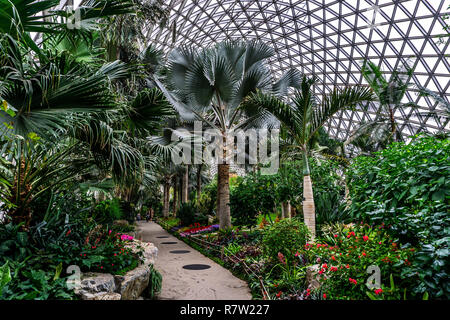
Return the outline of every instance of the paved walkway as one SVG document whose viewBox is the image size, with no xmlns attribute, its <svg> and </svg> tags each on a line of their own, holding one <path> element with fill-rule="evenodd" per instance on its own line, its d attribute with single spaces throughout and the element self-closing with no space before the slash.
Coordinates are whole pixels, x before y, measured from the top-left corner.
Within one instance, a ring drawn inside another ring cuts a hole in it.
<svg viewBox="0 0 450 320">
<path fill-rule="evenodd" d="M 192 248 L 182 241 L 171 235 L 160 226 L 153 222 L 138 222 L 141 240 L 153 243 L 158 249 L 158 256 L 154 265 L 157 270 L 162 274 L 162 289 L 158 298 L 162 300 L 251 300 L 251 294 L 247 283 L 233 276 L 230 271 L 224 268 Z M 181 267 L 191 264 L 203 264 L 210 265 L 211 268 L 203 270 L 186 270 Z M 174 250 L 189 250 L 189 253 L 181 254 L 169 253 Z M 163 244 L 163 242 L 176 242 L 176 244 Z"/>
</svg>

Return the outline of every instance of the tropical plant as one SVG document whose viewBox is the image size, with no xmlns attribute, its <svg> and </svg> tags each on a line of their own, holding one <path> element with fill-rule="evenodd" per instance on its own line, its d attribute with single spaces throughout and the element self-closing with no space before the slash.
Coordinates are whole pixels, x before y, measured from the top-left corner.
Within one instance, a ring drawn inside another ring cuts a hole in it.
<svg viewBox="0 0 450 320">
<path fill-rule="evenodd" d="M 299 219 L 295 217 L 291 219 L 284 219 L 265 228 L 262 241 L 263 253 L 273 261 L 277 261 L 279 254 L 281 254 L 289 259 L 293 259 L 298 250 L 301 250 L 306 243 L 310 240 L 311 235 L 305 224 Z"/>
<path fill-rule="evenodd" d="M 422 294 L 428 292 L 431 297 L 449 296 L 449 288 L 445 281 L 445 271 L 448 267 L 449 243 L 448 231 L 450 227 L 450 221 L 448 213 L 450 207 L 448 182 L 450 178 L 448 160 L 450 156 L 450 146 L 448 138 L 440 138 L 429 136 L 420 136 L 414 138 L 409 144 L 401 143 L 392 143 L 388 149 L 375 153 L 373 157 L 357 157 L 348 170 L 349 187 L 352 200 L 349 210 L 354 218 L 377 224 L 384 223 L 389 233 L 399 238 L 401 243 L 414 245 L 418 250 L 417 257 L 412 265 L 404 270 L 409 276 L 419 275 L 420 279 L 413 288 L 413 292 Z"/>
<path fill-rule="evenodd" d="M 200 50 L 190 47 L 180 47 L 171 52 L 169 59 L 167 86 L 170 92 L 156 78 L 156 83 L 164 91 L 169 100 L 175 107 L 182 117 L 188 118 L 202 120 L 207 126 L 216 130 L 217 134 L 216 138 L 220 146 L 218 157 L 218 190 L 217 213 L 221 228 L 231 227 L 231 221 L 229 204 L 229 159 L 231 152 L 229 145 L 230 134 L 240 129 L 255 126 L 266 125 L 276 121 L 268 112 L 260 108 L 248 108 L 243 103 L 248 96 L 258 90 L 279 94 L 287 93 L 287 87 L 296 85 L 298 77 L 298 72 L 291 70 L 279 80 L 273 84 L 270 72 L 265 63 L 274 54 L 273 49 L 263 43 L 257 41 L 241 42 L 222 42 L 213 47 Z"/>
<path fill-rule="evenodd" d="M 367 299 L 367 290 L 375 296 L 381 295 L 386 299 L 398 299 L 407 289 L 409 298 L 414 298 L 414 294 L 411 289 L 414 282 L 412 277 L 401 277 L 401 270 L 412 264 L 415 248 L 404 248 L 390 236 L 386 232 L 382 227 L 354 226 L 353 227 L 339 228 L 322 241 L 306 245 L 304 252 L 311 264 L 318 264 L 318 274 L 322 285 L 321 290 L 329 299 Z M 395 275 L 396 281 L 399 285 L 395 289 L 389 290 L 393 275 Z M 375 281 L 379 275 L 380 282 Z M 376 277 L 370 277 L 372 273 Z"/>
<path fill-rule="evenodd" d="M 303 76 L 300 84 L 300 88 L 296 91 L 291 104 L 287 104 L 275 97 L 266 95 L 260 92 L 251 94 L 246 101 L 246 105 L 264 109 L 276 116 L 290 134 L 296 145 L 301 148 L 303 159 L 303 211 L 305 222 L 314 237 L 315 233 L 315 212 L 311 175 L 308 158 L 309 148 L 309 143 L 319 129 L 337 112 L 346 108 L 351 108 L 363 102 L 374 99 L 370 88 L 358 87 L 346 87 L 342 89 L 336 88 L 328 95 L 324 96 L 321 102 L 315 95 L 313 89 L 314 85 L 317 84 L 317 79 Z"/>
<path fill-rule="evenodd" d="M 371 61 L 365 60 L 362 65 L 361 72 L 364 78 L 372 89 L 377 98 L 378 107 L 374 119 L 361 124 L 355 131 L 351 133 L 345 144 L 354 144 L 366 151 L 365 145 L 372 149 L 367 150 L 367 151 L 384 149 L 390 142 L 403 140 L 402 135 L 398 127 L 397 121 L 395 119 L 395 112 L 400 109 L 411 107 L 417 107 L 414 102 L 402 103 L 406 91 L 410 86 L 410 81 L 414 72 L 414 68 L 410 66 L 411 62 L 408 60 L 398 69 L 393 71 L 389 79 L 386 79 L 380 67 Z M 371 105 L 367 103 L 366 108 Z M 360 141 L 361 139 L 366 141 Z"/>
</svg>

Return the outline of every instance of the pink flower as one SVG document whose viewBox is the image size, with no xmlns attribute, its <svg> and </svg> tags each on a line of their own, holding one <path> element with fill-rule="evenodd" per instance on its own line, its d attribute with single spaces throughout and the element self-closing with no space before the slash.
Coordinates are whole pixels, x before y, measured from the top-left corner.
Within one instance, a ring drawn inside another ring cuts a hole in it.
<svg viewBox="0 0 450 320">
<path fill-rule="evenodd" d="M 278 258 L 279 260 L 282 264 L 286 264 L 286 262 L 284 256 L 280 251 L 278 254 Z"/>
<path fill-rule="evenodd" d="M 131 236 L 124 234 L 121 235 L 121 240 L 124 241 L 132 240 L 135 239 Z"/>
<path fill-rule="evenodd" d="M 315 260 L 318 262 L 320 262 L 321 261 L 320 257 Z"/>
</svg>

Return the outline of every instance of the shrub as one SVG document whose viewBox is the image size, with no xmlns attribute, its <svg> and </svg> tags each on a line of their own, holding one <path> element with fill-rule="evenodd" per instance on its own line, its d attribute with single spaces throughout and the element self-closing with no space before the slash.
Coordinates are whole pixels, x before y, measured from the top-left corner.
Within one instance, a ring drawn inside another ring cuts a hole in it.
<svg viewBox="0 0 450 320">
<path fill-rule="evenodd" d="M 113 199 L 111 200 L 105 200 L 100 202 L 96 205 L 92 211 L 92 216 L 97 223 L 106 224 L 110 224 L 115 220 L 119 220 L 124 218 L 122 211 L 121 206 L 118 199 Z"/>
<path fill-rule="evenodd" d="M 370 228 L 365 225 L 351 228 L 342 228 L 337 232 L 327 237 L 326 241 L 305 245 L 305 253 L 311 263 L 319 264 L 319 274 L 322 284 L 321 291 L 327 295 L 327 299 L 369 299 L 368 295 L 379 296 L 385 299 L 400 299 L 407 295 L 414 298 L 411 288 L 412 279 L 402 279 L 400 275 L 403 268 L 410 266 L 415 248 L 403 248 L 388 235 L 382 227 L 376 228 Z M 369 270 L 369 266 L 379 267 L 380 273 L 381 287 L 370 289 L 366 286 L 366 282 L 373 271 Z M 396 287 L 391 289 L 391 277 L 395 279 Z"/>
<path fill-rule="evenodd" d="M 282 253 L 286 257 L 291 257 L 295 255 L 297 251 L 301 249 L 311 237 L 308 229 L 305 224 L 295 217 L 290 219 L 282 219 L 280 222 L 272 224 L 264 229 L 264 233 L 262 241 L 263 249 L 264 254 L 274 261 L 278 258 L 278 253 Z"/>
<path fill-rule="evenodd" d="M 263 175 L 259 173 L 248 175 L 240 180 L 230 192 L 230 208 L 233 225 L 242 225 L 251 226 L 255 225 L 259 214 L 262 212 L 272 212 L 276 202 L 275 180 L 273 176 Z"/>
<path fill-rule="evenodd" d="M 447 276 L 448 264 L 450 254 L 448 250 L 450 221 L 448 214 L 450 207 L 449 197 L 450 193 L 449 183 L 450 179 L 450 140 L 427 136 L 414 138 L 409 144 L 401 143 L 393 143 L 389 148 L 377 153 L 372 157 L 359 157 L 355 159 L 348 171 L 349 186 L 352 203 L 350 210 L 354 218 L 363 220 L 373 224 L 385 223 L 388 233 L 399 238 L 401 243 L 409 243 L 419 249 L 418 257 L 412 266 L 404 270 L 405 275 L 418 273 L 420 278 L 413 290 L 417 293 L 427 292 L 433 297 L 450 296 L 450 286 L 446 280 Z"/>
<path fill-rule="evenodd" d="M 183 226 L 187 226 L 196 223 L 204 224 L 207 223 L 207 217 L 201 214 L 197 214 L 196 211 L 196 207 L 190 202 L 186 202 L 188 203 L 182 203 L 177 213 L 177 217 L 179 218 L 181 223 Z"/>
<path fill-rule="evenodd" d="M 197 205 L 199 212 L 203 215 L 211 215 L 215 216 L 215 211 L 217 203 L 217 178 L 214 178 L 208 185 L 204 186 L 204 187 L 200 195 L 200 201 L 195 203 Z"/>
</svg>

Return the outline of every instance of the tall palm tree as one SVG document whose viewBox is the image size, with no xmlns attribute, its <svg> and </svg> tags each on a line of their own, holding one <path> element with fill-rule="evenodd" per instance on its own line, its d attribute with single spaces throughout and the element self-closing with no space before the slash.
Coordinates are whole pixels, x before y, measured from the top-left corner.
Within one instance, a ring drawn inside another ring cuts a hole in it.
<svg viewBox="0 0 450 320">
<path fill-rule="evenodd" d="M 375 146 L 375 151 L 383 148 L 393 141 L 402 141 L 402 136 L 394 116 L 396 110 L 408 107 L 418 107 L 415 103 L 410 102 L 406 103 L 401 103 L 410 84 L 414 69 L 410 65 L 410 61 L 406 61 L 399 69 L 393 71 L 389 79 L 386 79 L 380 67 L 370 61 L 367 60 L 363 62 L 361 70 L 363 76 L 373 90 L 377 98 L 378 108 L 374 120 L 363 123 L 351 134 L 346 144 L 352 143 L 354 141 L 356 145 L 362 146 L 361 140 L 367 143 L 371 146 Z"/>
<path fill-rule="evenodd" d="M 300 147 L 303 159 L 303 211 L 305 223 L 310 230 L 313 236 L 315 235 L 315 209 L 308 157 L 310 142 L 321 127 L 337 112 L 346 108 L 351 108 L 364 101 L 373 100 L 372 90 L 370 88 L 356 87 L 346 87 L 342 89 L 335 88 L 330 94 L 323 97 L 321 102 L 314 92 L 313 86 L 317 83 L 317 79 L 303 76 L 301 81 L 300 88 L 296 91 L 291 104 L 288 104 L 273 96 L 269 96 L 260 92 L 251 94 L 245 103 L 250 108 L 263 108 L 268 111 L 279 119 L 283 125 L 289 132 L 296 145 Z"/>
<path fill-rule="evenodd" d="M 285 94 L 288 86 L 295 85 L 298 75 L 297 71 L 290 71 L 278 81 L 274 83 L 269 69 L 266 65 L 267 59 L 273 56 L 274 52 L 272 48 L 265 44 L 257 41 L 241 42 L 221 42 L 214 47 L 197 50 L 192 47 L 179 47 L 170 53 L 167 80 L 167 90 L 160 81 L 155 81 L 165 93 L 169 100 L 184 117 L 191 115 L 192 120 L 202 120 L 208 127 L 216 129 L 219 134 L 218 139 L 220 146 L 218 166 L 218 192 L 217 213 L 221 228 L 231 227 L 231 222 L 229 202 L 229 160 L 231 151 L 228 146 L 230 142 L 229 137 L 232 132 L 241 128 L 264 125 L 269 126 L 275 123 L 276 119 L 264 109 L 254 109 L 245 108 L 243 102 L 250 94 L 259 90 L 277 94 Z"/>
</svg>

